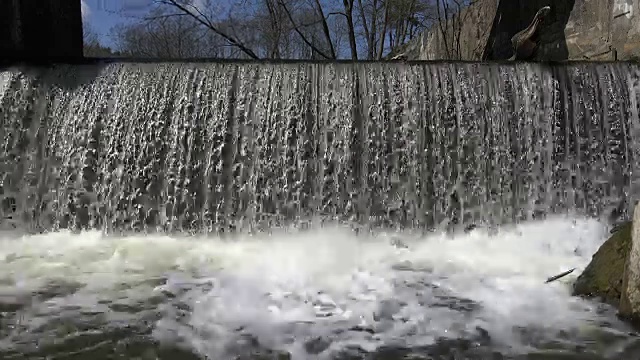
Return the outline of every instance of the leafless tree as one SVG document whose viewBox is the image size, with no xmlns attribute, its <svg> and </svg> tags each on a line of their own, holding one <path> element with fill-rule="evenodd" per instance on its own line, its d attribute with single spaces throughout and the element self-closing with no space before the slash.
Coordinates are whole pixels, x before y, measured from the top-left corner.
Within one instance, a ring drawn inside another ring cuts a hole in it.
<svg viewBox="0 0 640 360">
<path fill-rule="evenodd" d="M 229 44 L 237 48 L 251 58 L 256 59 L 260 58 L 253 50 L 246 46 L 242 40 L 231 34 L 228 30 L 221 26 L 221 22 L 217 21 L 212 15 L 212 4 L 211 0 L 204 0 L 196 3 L 192 0 L 154 0 L 157 5 L 165 5 L 172 12 L 163 16 L 187 16 L 219 36 Z"/>
<path fill-rule="evenodd" d="M 385 53 L 409 41 L 421 31 L 426 29 L 432 24 L 435 17 L 434 7 L 429 0 L 357 0 L 358 20 L 357 25 L 361 31 L 357 33 L 366 47 L 366 59 L 381 59 Z"/>
<path fill-rule="evenodd" d="M 311 0 L 236 0 L 224 3 L 214 0 L 154 0 L 155 8 L 135 22 L 120 26 L 115 33 L 116 42 L 121 48 L 131 55 L 175 58 L 182 57 L 224 57 L 258 59 L 270 58 L 275 59 L 297 58 L 306 59 L 382 59 L 386 53 L 409 41 L 422 31 L 440 25 L 441 32 L 445 33 L 447 52 L 454 58 L 460 46 L 460 35 L 451 37 L 450 23 L 460 24 L 460 19 L 454 17 L 470 0 L 351 0 L 333 1 Z"/>
<path fill-rule="evenodd" d="M 395 0 L 390 2 L 388 17 L 388 23 L 389 45 L 392 49 L 405 43 L 416 35 L 418 31 L 427 29 L 432 24 L 435 17 L 434 6 L 427 1 L 422 0 Z"/>
<path fill-rule="evenodd" d="M 462 32 L 468 13 L 464 9 L 474 4 L 477 0 L 437 0 L 436 5 L 438 29 L 442 38 L 443 45 L 448 59 L 455 60 L 462 59 L 462 50 L 461 46 Z"/>
<path fill-rule="evenodd" d="M 336 59 L 337 57 L 327 19 L 319 0 L 315 0 L 311 7 L 307 7 L 301 10 L 297 9 L 298 18 L 296 18 L 293 8 L 283 0 L 277 0 L 280 7 L 286 15 L 291 29 L 298 35 L 300 40 L 310 48 L 311 52 L 311 58 L 315 58 L 318 56 L 325 59 Z M 321 25 L 324 39 L 322 41 L 317 30 L 318 25 Z"/>
<path fill-rule="evenodd" d="M 93 28 L 89 25 L 85 24 L 83 28 L 83 48 L 84 56 L 89 57 L 109 57 L 118 56 L 119 54 L 115 52 L 110 48 L 101 44 L 99 36 Z"/>
<path fill-rule="evenodd" d="M 260 3 L 266 10 L 266 15 L 258 15 L 259 21 L 263 24 L 263 28 L 267 31 L 262 31 L 262 37 L 268 52 L 269 57 L 275 59 L 280 59 L 282 56 L 283 45 L 286 41 L 287 35 L 287 21 L 284 8 L 281 4 L 279 0 L 264 0 Z"/>
<path fill-rule="evenodd" d="M 137 24 L 120 26 L 114 29 L 113 34 L 118 43 L 120 50 L 125 54 L 149 57 L 168 58 L 191 58 L 207 56 L 208 49 L 204 46 L 207 33 L 203 31 L 197 22 L 193 18 L 179 14 L 173 14 L 161 9 L 154 9 L 148 16 L 148 20 Z"/>
</svg>

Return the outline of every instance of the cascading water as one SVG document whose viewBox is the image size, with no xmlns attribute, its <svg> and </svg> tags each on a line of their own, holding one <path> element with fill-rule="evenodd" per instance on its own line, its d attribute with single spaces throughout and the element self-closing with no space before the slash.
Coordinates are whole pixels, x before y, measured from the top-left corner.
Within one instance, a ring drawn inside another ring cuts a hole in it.
<svg viewBox="0 0 640 360">
<path fill-rule="evenodd" d="M 591 356 L 595 359 L 631 358 L 638 339 L 604 307 L 571 297 L 566 283 L 543 284 L 545 278 L 572 267 L 583 268 L 606 235 L 607 223 L 625 216 L 640 190 L 640 66 L 629 64 L 517 64 L 281 63 L 113 64 L 0 70 L 0 230 L 0 267 L 0 358 L 106 358 L 284 358 L 404 358 L 524 359 L 528 356 Z M 440 234 L 473 224 L 483 226 L 468 233 Z M 341 226 L 370 230 L 355 234 Z"/>
<path fill-rule="evenodd" d="M 0 178 L 3 200 L 2 216 L 30 229 L 91 228 L 110 230 L 218 231 L 268 228 L 317 220 L 340 221 L 363 225 L 425 228 L 474 223 L 498 224 L 533 219 L 545 214 L 572 212 L 594 216 L 625 210 L 637 163 L 638 101 L 639 66 L 622 64 L 561 66 L 454 64 L 431 65 L 377 64 L 300 64 L 125 64 L 4 72 L 1 79 Z"/>
</svg>

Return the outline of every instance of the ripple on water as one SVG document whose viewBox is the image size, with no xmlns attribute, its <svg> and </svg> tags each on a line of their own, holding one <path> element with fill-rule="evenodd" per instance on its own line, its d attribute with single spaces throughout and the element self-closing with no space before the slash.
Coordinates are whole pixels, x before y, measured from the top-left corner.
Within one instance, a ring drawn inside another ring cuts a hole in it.
<svg viewBox="0 0 640 360">
<path fill-rule="evenodd" d="M 488 359 L 616 359 L 623 354 L 629 355 L 637 341 L 617 319 L 608 307 L 571 297 L 567 279 L 544 285 L 545 278 L 572 267 L 583 268 L 606 235 L 606 229 L 596 221 L 558 218 L 502 230 L 490 236 L 480 229 L 453 237 L 435 234 L 425 237 L 403 234 L 378 234 L 368 237 L 337 228 L 229 240 L 159 236 L 104 237 L 94 232 L 77 234 L 61 233 L 24 237 L 6 236 L 0 241 L 0 337 L 0 354 L 5 358 L 116 358 L 229 358 L 358 359 L 445 358 Z"/>
</svg>

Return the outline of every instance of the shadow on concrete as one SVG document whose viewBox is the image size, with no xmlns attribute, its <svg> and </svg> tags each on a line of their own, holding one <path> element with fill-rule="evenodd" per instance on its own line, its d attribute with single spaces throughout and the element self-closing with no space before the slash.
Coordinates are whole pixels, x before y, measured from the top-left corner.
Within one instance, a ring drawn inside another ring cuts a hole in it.
<svg viewBox="0 0 640 360">
<path fill-rule="evenodd" d="M 0 66 L 0 72 L 5 71 L 14 71 L 36 80 L 42 86 L 50 88 L 73 89 L 94 82 L 107 64 L 108 63 L 74 64 L 51 64 L 46 66 L 23 63 L 12 65 Z"/>
<path fill-rule="evenodd" d="M 539 30 L 538 47 L 535 60 L 560 61 L 568 59 L 569 54 L 564 31 L 575 4 L 575 0 L 538 0 L 524 1 L 502 0 L 498 6 L 489 37 L 487 41 L 483 55 L 483 60 L 504 60 L 512 56 L 513 52 L 511 38 L 530 24 L 538 10 L 545 6 L 551 6 L 551 13 L 546 17 Z"/>
</svg>

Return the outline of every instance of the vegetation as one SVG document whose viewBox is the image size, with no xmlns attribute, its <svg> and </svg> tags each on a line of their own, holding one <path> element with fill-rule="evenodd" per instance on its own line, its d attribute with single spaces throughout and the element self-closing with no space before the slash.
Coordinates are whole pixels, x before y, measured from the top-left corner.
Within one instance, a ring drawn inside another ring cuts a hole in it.
<svg viewBox="0 0 640 360">
<path fill-rule="evenodd" d="M 85 25 L 83 29 L 84 44 L 83 49 L 84 55 L 88 57 L 115 57 L 120 56 L 120 52 L 112 50 L 112 49 L 101 44 L 98 36 L 93 29 L 89 26 Z"/>
<path fill-rule="evenodd" d="M 392 50 L 409 41 L 426 29 L 457 29 L 445 25 L 461 21 L 456 17 L 464 7 L 469 5 L 469 0 L 234 0 L 223 2 L 216 0 L 153 0 L 153 5 L 143 14 L 128 15 L 131 21 L 113 29 L 111 36 L 115 44 L 116 52 L 102 46 L 96 41 L 85 39 L 88 56 L 108 56 L 119 55 L 141 57 L 172 58 L 203 58 L 290 59 L 365 59 L 372 60 L 381 59 Z M 450 39 L 460 39 L 454 35 Z"/>
<path fill-rule="evenodd" d="M 593 259 L 576 281 L 574 285 L 574 295 L 602 298 L 601 300 L 614 306 L 618 306 L 621 298 L 624 269 L 631 245 L 631 236 L 632 222 L 627 222 L 619 227 L 605 243 L 600 248 L 593 257 Z"/>
</svg>

